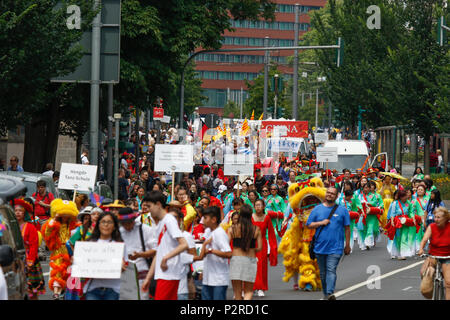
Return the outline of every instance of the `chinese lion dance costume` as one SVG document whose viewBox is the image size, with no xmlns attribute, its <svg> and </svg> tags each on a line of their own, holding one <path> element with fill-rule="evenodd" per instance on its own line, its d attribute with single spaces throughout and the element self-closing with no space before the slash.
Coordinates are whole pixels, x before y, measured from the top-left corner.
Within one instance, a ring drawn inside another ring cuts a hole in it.
<svg viewBox="0 0 450 320">
<path fill-rule="evenodd" d="M 50 264 L 51 270 L 49 282 L 49 286 L 52 291 L 54 291 L 56 286 L 64 290 L 66 286 L 66 281 L 68 277 L 67 269 L 70 265 L 70 258 L 65 244 L 69 240 L 72 230 L 76 229 L 80 224 L 77 220 L 78 210 L 74 202 L 60 199 L 54 199 L 50 205 L 51 217 L 42 227 L 42 232 L 46 245 L 50 251 Z"/>
<path fill-rule="evenodd" d="M 304 290 L 321 290 L 321 285 L 320 276 L 317 261 L 310 258 L 309 251 L 309 245 L 314 235 L 315 230 L 306 227 L 306 223 L 313 208 L 324 201 L 326 190 L 322 181 L 320 178 L 312 178 L 304 182 L 298 183 L 294 183 L 288 188 L 289 202 L 294 214 L 294 217 L 289 229 L 285 233 L 281 240 L 278 251 L 283 254 L 284 259 L 283 263 L 286 269 L 283 279 L 284 282 L 288 282 L 295 274 L 299 274 L 298 287 Z"/>
</svg>

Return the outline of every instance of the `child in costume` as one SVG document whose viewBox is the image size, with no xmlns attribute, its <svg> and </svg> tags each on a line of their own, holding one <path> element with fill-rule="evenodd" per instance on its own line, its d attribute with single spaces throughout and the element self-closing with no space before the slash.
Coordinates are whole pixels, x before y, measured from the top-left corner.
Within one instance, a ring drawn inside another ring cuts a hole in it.
<svg viewBox="0 0 450 320">
<path fill-rule="evenodd" d="M 47 246 L 50 251 L 50 264 L 51 270 L 50 274 L 49 287 L 53 292 L 53 299 L 56 300 L 60 299 L 61 293 L 65 289 L 68 276 L 67 269 L 71 263 L 66 244 L 70 237 L 72 231 L 78 227 L 80 223 L 77 220 L 78 210 L 75 202 L 60 199 L 56 199 L 51 202 L 50 208 L 51 212 L 51 218 L 42 227 L 42 231 L 43 237 Z"/>
<path fill-rule="evenodd" d="M 39 236 L 35 226 L 31 221 L 30 213 L 33 213 L 33 203 L 31 199 L 27 198 L 23 199 L 16 199 L 11 202 L 14 207 L 15 215 L 21 231 L 26 253 L 26 264 L 25 268 L 27 279 L 27 286 L 28 296 L 30 300 L 38 300 L 39 295 L 45 294 L 45 282 L 38 256 L 39 240 Z"/>
<path fill-rule="evenodd" d="M 288 190 L 290 207 L 293 208 L 294 216 L 293 220 L 289 228 L 282 237 L 278 252 L 282 253 L 284 258 L 283 264 L 285 265 L 286 270 L 284 274 L 283 281 L 288 282 L 291 277 L 297 277 L 298 273 L 300 277 L 294 287 L 295 291 L 299 288 L 309 291 L 321 289 L 321 284 L 319 270 L 316 260 L 311 259 L 309 253 L 309 245 L 314 235 L 315 230 L 306 227 L 307 220 L 313 208 L 322 202 L 325 198 L 325 189 L 321 178 L 313 178 L 301 183 L 292 183 Z"/>
</svg>

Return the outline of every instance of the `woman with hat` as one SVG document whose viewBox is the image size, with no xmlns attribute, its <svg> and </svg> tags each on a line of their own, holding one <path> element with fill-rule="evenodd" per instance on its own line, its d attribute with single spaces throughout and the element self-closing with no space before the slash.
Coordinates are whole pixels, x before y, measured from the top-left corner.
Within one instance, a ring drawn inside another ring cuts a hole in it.
<svg viewBox="0 0 450 320">
<path fill-rule="evenodd" d="M 51 210 L 51 218 L 42 227 L 42 231 L 43 237 L 47 246 L 50 251 L 50 264 L 51 270 L 50 275 L 49 286 L 53 293 L 53 299 L 56 300 L 60 299 L 61 293 L 66 287 L 66 281 L 68 277 L 67 268 L 71 264 L 68 249 L 67 251 L 66 243 L 69 239 L 72 231 L 76 229 L 79 225 L 77 218 L 79 212 L 75 203 L 74 202 L 60 199 L 56 199 L 52 201 L 50 208 Z"/>
<path fill-rule="evenodd" d="M 124 208 L 125 206 L 122 201 L 118 200 L 115 200 L 114 202 L 107 204 L 103 205 L 100 207 L 103 211 L 112 213 L 118 217 L 120 208 Z"/>
<path fill-rule="evenodd" d="M 23 199 L 14 199 L 14 212 L 21 231 L 26 253 L 26 264 L 25 269 L 27 280 L 27 292 L 30 300 L 38 300 L 38 295 L 45 294 L 45 283 L 40 263 L 38 258 L 39 238 L 38 233 L 35 227 L 31 222 L 30 213 L 33 213 L 33 205 L 31 199 L 27 198 Z"/>
</svg>

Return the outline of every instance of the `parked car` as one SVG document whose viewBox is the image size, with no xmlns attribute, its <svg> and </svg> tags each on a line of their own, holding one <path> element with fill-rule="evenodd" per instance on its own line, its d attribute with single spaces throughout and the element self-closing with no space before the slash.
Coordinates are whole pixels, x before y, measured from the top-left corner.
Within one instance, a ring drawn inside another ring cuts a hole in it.
<svg viewBox="0 0 450 320">
<path fill-rule="evenodd" d="M 59 198 L 59 192 L 55 185 L 54 181 L 53 181 L 52 177 L 38 173 L 25 172 L 9 171 L 2 171 L 0 174 L 5 175 L 13 176 L 21 179 L 26 186 L 27 190 L 26 197 L 32 197 L 32 194 L 36 192 L 37 188 L 36 185 L 37 181 L 42 180 L 46 181 L 46 190 L 54 195 L 55 198 Z"/>
<path fill-rule="evenodd" d="M 0 263 L 6 282 L 8 297 L 11 300 L 16 300 L 27 299 L 25 265 L 25 249 L 19 225 L 16 219 L 13 208 L 9 205 L 9 201 L 26 193 L 27 189 L 26 185 L 18 178 L 5 175 L 0 175 Z"/>
<path fill-rule="evenodd" d="M 94 189 L 94 193 L 98 194 L 100 197 L 112 199 L 113 197 L 113 193 L 110 186 L 102 181 L 98 181 L 95 186 Z M 73 190 L 68 190 L 58 189 L 58 192 L 60 196 L 63 200 L 73 200 Z M 85 194 L 89 195 L 91 193 L 88 191 L 77 191 L 77 193 Z"/>
</svg>

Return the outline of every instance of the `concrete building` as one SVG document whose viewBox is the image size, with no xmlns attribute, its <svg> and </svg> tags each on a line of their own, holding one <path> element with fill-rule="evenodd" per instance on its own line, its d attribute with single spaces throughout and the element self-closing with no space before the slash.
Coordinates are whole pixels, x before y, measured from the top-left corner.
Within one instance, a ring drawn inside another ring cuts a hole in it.
<svg viewBox="0 0 450 320">
<path fill-rule="evenodd" d="M 205 115 L 213 113 L 223 117 L 223 109 L 228 101 L 233 101 L 239 105 L 244 103 L 248 96 L 245 80 L 251 81 L 264 71 L 264 52 L 260 51 L 248 52 L 218 53 L 207 53 L 198 55 L 195 59 L 198 75 L 203 81 L 202 85 L 203 93 L 209 99 L 199 109 L 199 115 Z M 277 5 L 274 22 L 258 21 L 237 21 L 231 20 L 232 27 L 236 28 L 234 32 L 226 31 L 224 35 L 223 48 L 254 47 L 264 47 L 264 37 L 269 37 L 269 46 L 293 46 L 294 42 L 295 12 L 295 4 L 299 4 L 299 37 L 309 29 L 310 19 L 307 13 L 312 10 L 320 9 L 326 4 L 326 0 L 273 0 Z M 292 79 L 293 69 L 287 62 L 287 57 L 294 55 L 294 51 L 284 50 L 280 51 L 270 51 L 271 62 L 278 64 L 285 80 Z"/>
</svg>

